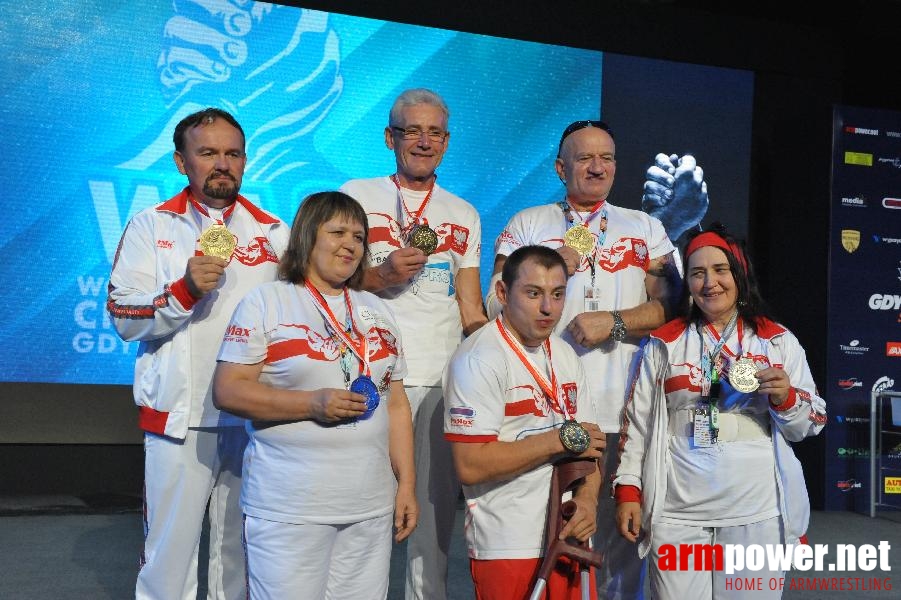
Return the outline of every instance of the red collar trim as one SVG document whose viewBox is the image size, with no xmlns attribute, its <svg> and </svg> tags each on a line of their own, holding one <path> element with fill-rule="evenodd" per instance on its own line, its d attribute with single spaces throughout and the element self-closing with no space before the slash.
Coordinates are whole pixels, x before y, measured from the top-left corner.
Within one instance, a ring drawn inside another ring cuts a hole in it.
<svg viewBox="0 0 901 600">
<path fill-rule="evenodd" d="M 666 343 L 670 343 L 676 340 L 685 330 L 688 324 L 684 318 L 680 317 L 668 322 L 650 333 L 650 336 L 661 340 Z M 757 323 L 756 332 L 758 337 L 769 340 L 788 331 L 783 326 L 766 318 L 760 318 Z"/>
<path fill-rule="evenodd" d="M 160 212 L 169 212 L 177 214 L 186 214 L 189 203 L 189 187 L 185 187 L 181 192 L 156 207 L 156 210 Z M 279 220 L 256 206 L 243 196 L 239 195 L 237 199 L 237 203 L 241 204 L 256 221 L 265 225 L 277 224 Z"/>
</svg>

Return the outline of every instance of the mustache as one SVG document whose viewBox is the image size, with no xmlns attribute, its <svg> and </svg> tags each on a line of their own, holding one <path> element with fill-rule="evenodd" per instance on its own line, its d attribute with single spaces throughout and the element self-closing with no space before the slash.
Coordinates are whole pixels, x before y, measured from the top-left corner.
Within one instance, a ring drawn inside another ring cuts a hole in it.
<svg viewBox="0 0 901 600">
<path fill-rule="evenodd" d="M 214 178 L 222 176 L 226 177 L 234 183 L 236 183 L 236 179 L 229 173 L 225 171 L 215 171 L 209 175 L 206 180 L 207 183 L 211 182 Z"/>
</svg>

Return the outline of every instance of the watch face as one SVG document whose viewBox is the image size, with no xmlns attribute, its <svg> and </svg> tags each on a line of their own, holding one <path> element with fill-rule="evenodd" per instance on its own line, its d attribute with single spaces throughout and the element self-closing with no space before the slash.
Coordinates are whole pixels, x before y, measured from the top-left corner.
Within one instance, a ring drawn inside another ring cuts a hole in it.
<svg viewBox="0 0 901 600">
<path fill-rule="evenodd" d="M 613 340 L 618 342 L 624 340 L 627 334 L 627 330 L 623 321 L 618 312 L 614 311 L 612 314 L 614 321 L 611 331 L 610 336 Z"/>
</svg>

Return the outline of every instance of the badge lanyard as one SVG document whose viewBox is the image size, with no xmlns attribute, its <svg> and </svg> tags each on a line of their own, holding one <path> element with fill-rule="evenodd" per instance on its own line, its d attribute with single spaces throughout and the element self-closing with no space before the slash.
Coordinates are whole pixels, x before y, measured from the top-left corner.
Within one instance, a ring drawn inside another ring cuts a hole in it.
<svg viewBox="0 0 901 600">
<path fill-rule="evenodd" d="M 497 318 L 496 322 L 498 330 L 501 336 L 526 368 L 547 397 L 551 400 L 553 406 L 557 408 L 564 416 L 565 420 L 569 421 L 573 419 L 568 410 L 565 400 L 561 398 L 555 371 L 553 367 L 551 351 L 549 339 L 544 341 L 542 346 L 547 358 L 550 375 L 550 381 L 536 368 L 518 340 L 509 333 L 502 322 L 502 318 Z"/>
<path fill-rule="evenodd" d="M 360 364 L 359 371 L 361 376 L 371 378 L 371 373 L 368 352 L 368 339 L 358 331 L 354 323 L 351 302 L 347 288 L 343 290 L 347 313 L 348 328 L 360 340 L 356 343 L 340 324 L 319 291 L 313 285 L 310 281 L 306 279 L 304 287 L 327 324 L 339 338 L 344 346 L 352 351 L 358 357 Z M 349 382 L 349 372 L 345 371 L 345 383 Z M 344 349 L 342 347 L 342 356 Z"/>
<path fill-rule="evenodd" d="M 606 241 L 608 214 L 605 200 L 599 201 L 591 210 L 588 216 L 583 219 L 579 213 L 565 199 L 559 203 L 566 221 L 565 229 L 568 231 L 574 227 L 584 227 L 590 232 L 590 222 L 599 215 L 599 229 L 595 243 L 595 247 L 603 248 Z M 600 300 L 601 290 L 595 286 L 596 275 L 595 252 L 590 252 L 585 255 L 590 269 L 590 285 L 586 287 L 584 295 L 585 310 L 590 312 L 600 310 Z M 577 225 L 575 221 L 574 214 L 579 216 L 581 222 Z"/>
<path fill-rule="evenodd" d="M 406 236 L 412 228 L 418 225 L 428 226 L 428 221 L 423 215 L 432 195 L 437 179 L 437 174 L 434 175 L 430 186 L 426 195 L 417 211 L 412 212 L 407 208 L 397 174 L 393 174 L 389 177 L 397 188 L 398 200 L 401 210 L 398 210 L 402 220 L 406 222 L 408 217 L 410 222 L 403 225 L 401 230 L 403 235 Z"/>
<path fill-rule="evenodd" d="M 718 430 L 718 417 L 719 411 L 717 405 L 720 394 L 721 384 L 719 378 L 719 371 L 716 366 L 717 361 L 725 345 L 726 341 L 735 329 L 738 322 L 738 311 L 736 309 L 710 353 L 705 352 L 705 343 L 704 328 L 699 322 L 696 327 L 701 343 L 701 368 L 703 377 L 702 384 L 702 395 L 701 402 L 709 412 L 709 429 L 711 437 L 715 441 Z M 716 332 L 709 323 L 706 328 L 709 335 L 716 340 Z M 741 343 L 739 338 L 739 354 Z M 698 424 L 696 419 L 696 431 Z"/>
</svg>

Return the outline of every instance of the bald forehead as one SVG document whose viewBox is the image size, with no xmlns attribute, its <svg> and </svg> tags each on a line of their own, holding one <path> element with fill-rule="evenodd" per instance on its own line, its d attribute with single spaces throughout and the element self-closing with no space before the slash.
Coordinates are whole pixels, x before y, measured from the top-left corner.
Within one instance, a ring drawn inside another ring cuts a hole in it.
<svg viewBox="0 0 901 600">
<path fill-rule="evenodd" d="M 605 130 L 595 127 L 586 127 L 575 132 L 570 135 L 564 140 L 561 152 L 561 158 L 566 159 L 581 153 L 600 154 L 615 154 L 615 144 L 612 137 Z"/>
</svg>

